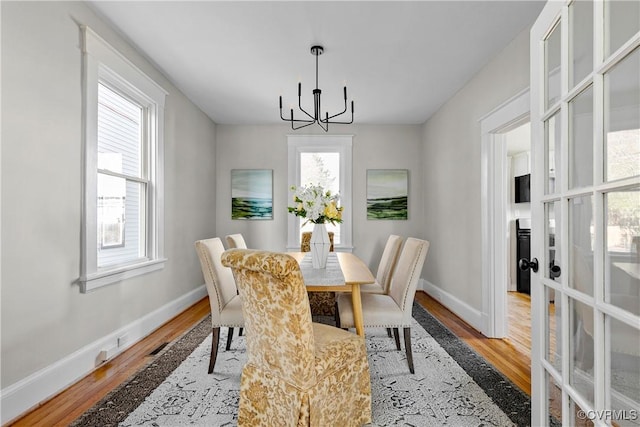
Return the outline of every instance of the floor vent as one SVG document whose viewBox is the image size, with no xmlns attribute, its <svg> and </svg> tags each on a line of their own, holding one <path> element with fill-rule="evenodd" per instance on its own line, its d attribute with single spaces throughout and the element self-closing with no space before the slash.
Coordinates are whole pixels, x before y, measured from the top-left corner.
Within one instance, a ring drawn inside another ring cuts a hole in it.
<svg viewBox="0 0 640 427">
<path fill-rule="evenodd" d="M 162 349 L 168 345 L 168 342 L 166 342 L 160 345 L 150 353 L 149 352 L 149 356 L 154 356 L 158 354 Z"/>
</svg>

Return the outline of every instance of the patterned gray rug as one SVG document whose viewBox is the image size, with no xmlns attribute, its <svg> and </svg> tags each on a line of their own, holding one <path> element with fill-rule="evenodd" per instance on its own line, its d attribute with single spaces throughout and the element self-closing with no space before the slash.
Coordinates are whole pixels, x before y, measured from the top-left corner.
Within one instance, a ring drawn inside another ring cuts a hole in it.
<svg viewBox="0 0 640 427">
<path fill-rule="evenodd" d="M 388 338 L 384 329 L 367 329 L 367 340 L 372 388 L 372 403 L 374 426 L 485 426 L 530 425 L 530 398 L 504 377 L 418 305 L 414 303 L 412 335 L 415 375 L 409 373 L 404 350 L 397 352 L 393 339 Z M 231 351 L 224 351 L 223 345 L 226 341 L 226 332 L 221 334 L 221 345 L 214 374 L 207 375 L 210 347 L 210 321 L 207 317 L 200 324 L 157 354 L 151 363 L 75 421 L 72 426 L 169 426 L 186 425 L 209 426 L 234 426 L 238 407 L 240 374 L 245 358 L 245 337 L 234 337 Z M 314 320 L 328 322 L 328 317 Z"/>
</svg>

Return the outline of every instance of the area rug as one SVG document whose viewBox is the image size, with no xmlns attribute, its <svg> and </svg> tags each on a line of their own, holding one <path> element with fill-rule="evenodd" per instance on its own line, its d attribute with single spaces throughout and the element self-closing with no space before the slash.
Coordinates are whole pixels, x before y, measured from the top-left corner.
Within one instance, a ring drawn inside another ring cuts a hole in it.
<svg viewBox="0 0 640 427">
<path fill-rule="evenodd" d="M 530 424 L 530 398 L 503 376 L 434 318 L 418 304 L 414 304 L 412 334 L 415 375 L 409 373 L 404 350 L 397 352 L 393 339 L 389 338 L 384 329 L 367 329 L 367 341 L 372 389 L 373 426 L 503 426 L 512 425 L 525 426 Z M 235 426 L 236 422 L 241 368 L 246 359 L 244 337 L 234 337 L 231 350 L 226 352 L 221 344 L 214 374 L 207 374 L 211 340 L 210 318 L 205 318 L 200 324 L 161 351 L 150 364 L 117 389 L 112 392 L 72 424 L 74 427 L 91 426 L 170 426 L 185 425 L 208 426 Z M 226 343 L 226 331 L 221 336 L 220 342 Z M 316 321 L 330 322 L 330 318 L 317 318 Z"/>
</svg>

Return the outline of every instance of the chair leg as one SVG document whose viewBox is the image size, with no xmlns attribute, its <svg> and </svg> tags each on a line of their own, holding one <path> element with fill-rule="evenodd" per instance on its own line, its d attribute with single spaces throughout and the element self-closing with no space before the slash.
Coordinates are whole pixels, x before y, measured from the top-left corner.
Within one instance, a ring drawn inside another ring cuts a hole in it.
<svg viewBox="0 0 640 427">
<path fill-rule="evenodd" d="M 240 327 L 239 330 L 239 336 L 243 336 L 243 329 L 245 328 Z"/>
<path fill-rule="evenodd" d="M 228 336 L 226 346 L 226 351 L 228 351 L 230 350 L 233 334 L 234 327 L 229 327 L 228 330 Z"/>
<path fill-rule="evenodd" d="M 219 327 L 214 327 L 212 333 L 212 345 L 211 349 L 210 362 L 208 372 L 210 374 L 213 372 L 217 357 L 219 339 L 220 329 Z"/>
<path fill-rule="evenodd" d="M 334 313 L 335 325 L 338 328 L 342 327 L 341 326 L 341 322 L 339 314 L 338 305 L 336 300 L 335 307 L 335 315 Z M 348 331 L 348 328 L 340 328 L 343 330 Z"/>
<path fill-rule="evenodd" d="M 399 336 L 399 332 L 398 328 L 393 328 L 393 330 L 396 346 L 397 350 L 401 350 L 400 340 Z"/>
<path fill-rule="evenodd" d="M 414 374 L 414 367 L 412 354 L 411 343 L 411 332 L 410 328 L 406 327 L 405 326 L 404 331 L 405 349 L 410 372 L 412 374 Z"/>
<path fill-rule="evenodd" d="M 391 328 L 386 328 L 387 334 L 390 339 L 392 336 L 392 332 Z"/>
</svg>

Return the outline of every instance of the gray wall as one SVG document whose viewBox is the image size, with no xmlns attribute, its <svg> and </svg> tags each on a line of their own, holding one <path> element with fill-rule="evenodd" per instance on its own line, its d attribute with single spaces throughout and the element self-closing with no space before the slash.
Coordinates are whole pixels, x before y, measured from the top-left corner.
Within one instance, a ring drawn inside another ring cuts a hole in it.
<svg viewBox="0 0 640 427">
<path fill-rule="evenodd" d="M 527 29 L 521 33 L 498 55 L 494 58 L 432 117 L 423 126 L 423 163 L 424 167 L 423 184 L 425 232 L 432 242 L 423 277 L 434 285 L 477 310 L 482 310 L 481 277 L 482 273 L 481 214 L 481 146 L 480 119 L 491 111 L 529 86 L 529 33 Z"/>
<path fill-rule="evenodd" d="M 202 285 L 203 279 L 193 246 L 194 240 L 215 231 L 215 125 L 130 46 L 80 2 L 8 2 L 2 1 L 2 186 L 1 367 L 3 388 L 67 356 L 94 341 L 136 320 Z M 82 158 L 81 119 L 81 56 L 78 22 L 89 25 L 168 91 L 165 114 L 165 254 L 168 259 L 165 269 L 83 294 L 79 293 L 80 243 Z"/>
<path fill-rule="evenodd" d="M 428 237 L 423 231 L 422 193 L 421 189 L 422 175 L 421 159 L 422 145 L 420 125 L 404 126 L 353 125 L 342 127 L 335 126 L 335 134 L 353 134 L 353 232 L 354 252 L 368 263 L 369 267 L 375 272 L 388 235 L 392 233 L 408 237 Z M 217 144 L 216 166 L 217 170 L 216 188 L 218 196 L 216 212 L 216 229 L 219 236 L 239 232 L 243 234 L 249 247 L 281 251 L 286 248 L 288 192 L 287 135 L 292 133 L 291 128 L 285 125 L 245 126 L 233 125 L 218 125 L 216 138 Z M 231 220 L 230 170 L 245 168 L 274 169 L 274 219 L 270 221 Z M 366 219 L 366 169 L 409 169 L 409 212 L 407 221 L 374 221 Z M 325 134 L 319 128 L 304 133 Z"/>
</svg>

